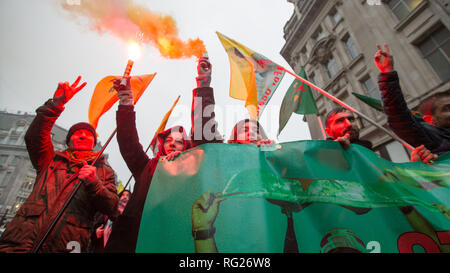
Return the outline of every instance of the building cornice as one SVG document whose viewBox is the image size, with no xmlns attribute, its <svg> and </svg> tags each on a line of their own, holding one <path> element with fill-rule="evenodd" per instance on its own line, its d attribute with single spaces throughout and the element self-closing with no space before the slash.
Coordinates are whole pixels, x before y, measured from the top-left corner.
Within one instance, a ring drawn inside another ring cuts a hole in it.
<svg viewBox="0 0 450 273">
<path fill-rule="evenodd" d="M 309 0 L 307 1 L 303 1 L 298 7 L 300 12 L 303 16 L 294 21 L 294 18 L 298 16 L 295 11 L 290 19 L 284 28 L 285 33 L 284 37 L 286 42 L 282 49 L 280 53 L 287 61 L 289 64 L 291 61 L 293 52 L 293 48 L 297 46 L 300 40 L 304 38 L 310 38 L 304 34 L 309 30 L 312 23 L 316 22 L 315 18 L 319 15 L 322 9 L 327 3 L 329 1 L 323 0 Z"/>
</svg>

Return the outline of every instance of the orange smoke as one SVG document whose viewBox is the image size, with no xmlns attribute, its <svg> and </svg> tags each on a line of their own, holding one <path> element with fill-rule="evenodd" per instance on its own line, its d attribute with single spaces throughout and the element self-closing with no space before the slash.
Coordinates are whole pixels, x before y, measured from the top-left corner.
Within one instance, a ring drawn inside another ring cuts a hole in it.
<svg viewBox="0 0 450 273">
<path fill-rule="evenodd" d="M 194 56 L 199 58 L 206 50 L 203 41 L 199 39 L 189 39 L 185 42 L 178 37 L 178 29 L 175 20 L 170 16 L 162 16 L 155 13 L 143 6 L 135 3 L 131 0 L 94 0 L 86 1 L 80 1 L 80 5 L 73 5 L 67 4 L 67 1 L 62 1 L 61 6 L 76 17 L 84 17 L 88 18 L 91 28 L 101 33 L 105 32 L 109 32 L 125 41 L 133 40 L 153 45 L 159 50 L 162 56 L 173 59 L 186 58 Z"/>
</svg>

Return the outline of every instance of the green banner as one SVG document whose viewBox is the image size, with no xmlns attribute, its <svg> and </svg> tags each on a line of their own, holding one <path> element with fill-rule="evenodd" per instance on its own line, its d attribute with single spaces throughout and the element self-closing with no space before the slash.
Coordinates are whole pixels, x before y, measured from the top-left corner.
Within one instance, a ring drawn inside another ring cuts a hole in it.
<svg viewBox="0 0 450 273">
<path fill-rule="evenodd" d="M 214 237 L 219 252 L 268 253 L 297 252 L 312 253 L 340 251 L 379 252 L 449 252 L 450 246 L 450 154 L 443 155 L 431 167 L 420 162 L 394 163 L 383 159 L 371 151 L 359 145 L 353 145 L 345 152 L 338 143 L 331 141 L 300 141 L 280 144 L 261 149 L 253 145 L 211 144 L 202 145 L 183 153 L 174 161 L 161 160 L 155 172 L 147 198 L 142 218 L 137 247 L 137 252 L 195 252 L 194 241 L 192 234 L 192 205 L 202 194 L 211 190 L 222 195 L 226 199 L 220 203 L 214 226 L 216 230 Z"/>
</svg>

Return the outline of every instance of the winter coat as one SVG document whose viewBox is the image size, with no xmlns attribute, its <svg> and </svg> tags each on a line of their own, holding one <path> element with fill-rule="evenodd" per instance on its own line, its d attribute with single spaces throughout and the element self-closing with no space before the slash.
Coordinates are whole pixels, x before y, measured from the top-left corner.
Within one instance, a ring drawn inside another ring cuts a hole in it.
<svg viewBox="0 0 450 273">
<path fill-rule="evenodd" d="M 75 164 L 67 157 L 65 152 L 54 151 L 51 139 L 51 129 L 64 108 L 57 106 L 50 100 L 36 110 L 37 114 L 26 133 L 25 140 L 30 159 L 37 172 L 36 178 L 32 192 L 7 227 L 0 240 L 0 252 L 30 252 L 43 237 L 49 226 L 76 185 L 83 182 L 77 178 L 77 171 L 82 167 L 83 163 Z M 114 171 L 101 158 L 95 165 L 98 177 L 102 183 L 87 185 L 83 184 L 38 252 L 69 252 L 73 250 L 83 252 L 87 252 L 90 241 L 90 236 L 95 213 L 98 211 L 105 214 L 111 214 L 115 212 L 118 201 L 116 192 Z"/>
<path fill-rule="evenodd" d="M 423 123 L 414 118 L 414 117 L 408 108 L 400 87 L 398 75 L 396 71 L 388 73 L 380 73 L 378 81 L 380 90 L 382 94 L 382 98 L 384 107 L 384 111 L 388 118 L 388 122 L 390 126 L 397 135 L 411 145 L 417 147 L 423 144 L 428 149 L 435 154 L 439 155 L 450 151 L 450 128 L 437 127 L 427 123 Z"/>
</svg>

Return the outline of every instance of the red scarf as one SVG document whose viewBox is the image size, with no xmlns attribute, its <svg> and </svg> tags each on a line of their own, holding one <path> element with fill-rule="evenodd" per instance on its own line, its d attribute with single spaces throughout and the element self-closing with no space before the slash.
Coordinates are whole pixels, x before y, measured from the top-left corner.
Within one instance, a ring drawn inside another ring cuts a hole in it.
<svg viewBox="0 0 450 273">
<path fill-rule="evenodd" d="M 66 150 L 65 152 L 67 156 L 70 160 L 71 162 L 77 164 L 86 161 L 86 162 L 89 161 L 93 160 L 98 154 L 98 152 L 96 151 L 76 151 Z"/>
</svg>

